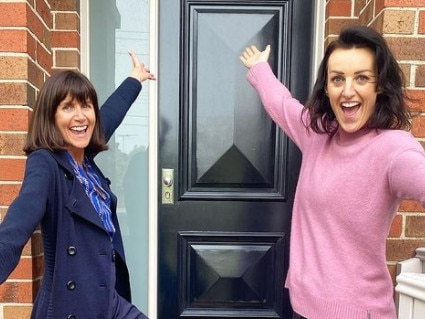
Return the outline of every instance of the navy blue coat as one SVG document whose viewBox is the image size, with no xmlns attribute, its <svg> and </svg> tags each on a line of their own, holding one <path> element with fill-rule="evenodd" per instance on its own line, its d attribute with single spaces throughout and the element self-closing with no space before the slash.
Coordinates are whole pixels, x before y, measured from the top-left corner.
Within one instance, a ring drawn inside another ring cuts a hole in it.
<svg viewBox="0 0 425 319">
<path fill-rule="evenodd" d="M 40 223 L 44 249 L 44 276 L 33 309 L 32 318 L 36 319 L 85 318 L 89 319 L 104 318 L 113 318 L 117 300 L 115 293 L 116 290 L 126 301 L 130 301 L 130 287 L 121 234 L 116 213 L 117 198 L 112 193 L 109 186 L 110 182 L 101 172 L 89 156 L 91 164 L 99 175 L 103 188 L 109 192 L 112 200 L 111 209 L 116 231 L 112 241 L 81 185 L 75 176 L 64 152 L 51 152 L 43 148 L 31 153 L 27 158 L 25 176 L 19 195 L 10 206 L 6 215 L 0 226 L 0 283 L 4 282 L 18 263 L 24 246 L 36 228 Z M 105 103 L 100 112 L 107 141 L 109 139 L 142 89 L 140 82 L 132 78 L 127 78 Z"/>
</svg>

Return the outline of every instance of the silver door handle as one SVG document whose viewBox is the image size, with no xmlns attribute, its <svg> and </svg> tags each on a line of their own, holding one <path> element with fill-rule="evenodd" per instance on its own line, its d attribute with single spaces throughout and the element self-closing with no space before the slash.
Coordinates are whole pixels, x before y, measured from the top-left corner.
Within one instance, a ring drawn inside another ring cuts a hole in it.
<svg viewBox="0 0 425 319">
<path fill-rule="evenodd" d="M 162 204 L 174 204 L 174 169 L 168 169 L 164 168 L 163 170 L 162 168 Z"/>
</svg>

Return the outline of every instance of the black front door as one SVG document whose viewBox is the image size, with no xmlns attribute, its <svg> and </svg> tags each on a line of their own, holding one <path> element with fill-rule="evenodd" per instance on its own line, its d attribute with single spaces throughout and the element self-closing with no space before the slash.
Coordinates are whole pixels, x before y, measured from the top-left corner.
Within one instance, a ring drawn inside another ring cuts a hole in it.
<svg viewBox="0 0 425 319">
<path fill-rule="evenodd" d="M 247 0 L 243 1 L 159 0 L 159 70 L 158 74 L 160 127 L 159 146 L 159 174 L 160 178 L 159 211 L 159 280 L 158 319 L 187 318 L 291 318 L 292 312 L 284 282 L 288 265 L 289 236 L 292 205 L 300 163 L 300 153 L 265 113 L 256 93 L 246 80 L 246 69 L 238 59 L 245 46 L 254 44 L 263 49 L 268 44 L 272 45 L 271 65 L 276 75 L 289 86 L 294 95 L 303 101 L 308 94 L 311 69 L 311 52 L 313 25 L 313 0 Z"/>
</svg>

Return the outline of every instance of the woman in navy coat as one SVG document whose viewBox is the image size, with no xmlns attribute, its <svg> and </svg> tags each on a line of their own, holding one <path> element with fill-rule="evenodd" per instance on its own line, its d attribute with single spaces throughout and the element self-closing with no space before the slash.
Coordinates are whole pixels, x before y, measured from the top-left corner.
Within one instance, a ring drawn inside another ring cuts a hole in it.
<svg viewBox="0 0 425 319">
<path fill-rule="evenodd" d="M 116 214 L 117 200 L 110 188 L 110 182 L 102 173 L 93 160 L 96 154 L 107 149 L 106 143 L 119 125 L 141 90 L 141 81 L 156 79 L 134 54 L 130 53 L 133 63 L 133 69 L 130 75 L 116 90 L 99 110 L 96 92 L 93 86 L 85 76 L 75 71 L 61 71 L 52 75 L 43 86 L 36 102 L 24 150 L 27 155 L 25 175 L 19 195 L 11 204 L 5 217 L 0 226 L 0 283 L 5 281 L 18 263 L 23 247 L 39 224 L 41 228 L 44 250 L 44 269 L 43 280 L 34 304 L 31 319 L 90 319 L 147 318 L 131 302 L 129 276 L 126 265 L 121 233 Z"/>
</svg>

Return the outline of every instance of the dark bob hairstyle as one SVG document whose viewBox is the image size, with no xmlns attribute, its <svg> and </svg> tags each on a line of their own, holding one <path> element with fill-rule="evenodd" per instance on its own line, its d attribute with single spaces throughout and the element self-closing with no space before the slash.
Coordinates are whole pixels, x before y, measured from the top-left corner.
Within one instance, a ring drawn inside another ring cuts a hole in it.
<svg viewBox="0 0 425 319">
<path fill-rule="evenodd" d="M 319 67 L 317 78 L 311 95 L 305 106 L 304 111 L 309 113 L 309 123 L 305 123 L 306 127 L 311 129 L 317 133 L 325 133 L 331 135 L 335 132 L 338 126 L 336 122 L 336 118 L 331 108 L 330 102 L 326 92 L 328 65 L 330 55 L 337 49 L 368 48 L 374 53 L 374 59 L 377 75 L 377 79 L 376 88 L 378 92 L 375 110 L 367 124 L 369 128 L 378 129 L 410 129 L 410 113 L 407 106 L 407 99 L 404 88 L 405 82 L 404 76 L 395 58 L 389 48 L 384 38 L 372 28 L 364 26 L 349 26 L 342 30 L 338 38 L 329 44 L 325 52 L 324 57 Z"/>
<path fill-rule="evenodd" d="M 60 103 L 69 96 L 80 103 L 85 103 L 88 99 L 92 102 L 95 114 L 96 122 L 92 136 L 86 151 L 90 153 L 97 153 L 108 148 L 106 144 L 100 120 L 98 100 L 96 92 L 92 84 L 85 75 L 77 71 L 69 70 L 55 72 L 51 77 L 47 79 L 40 91 L 35 104 L 25 146 L 23 150 L 27 155 L 33 151 L 41 148 L 48 149 L 52 151 L 67 150 L 67 145 L 55 123 L 55 114 Z"/>
</svg>

